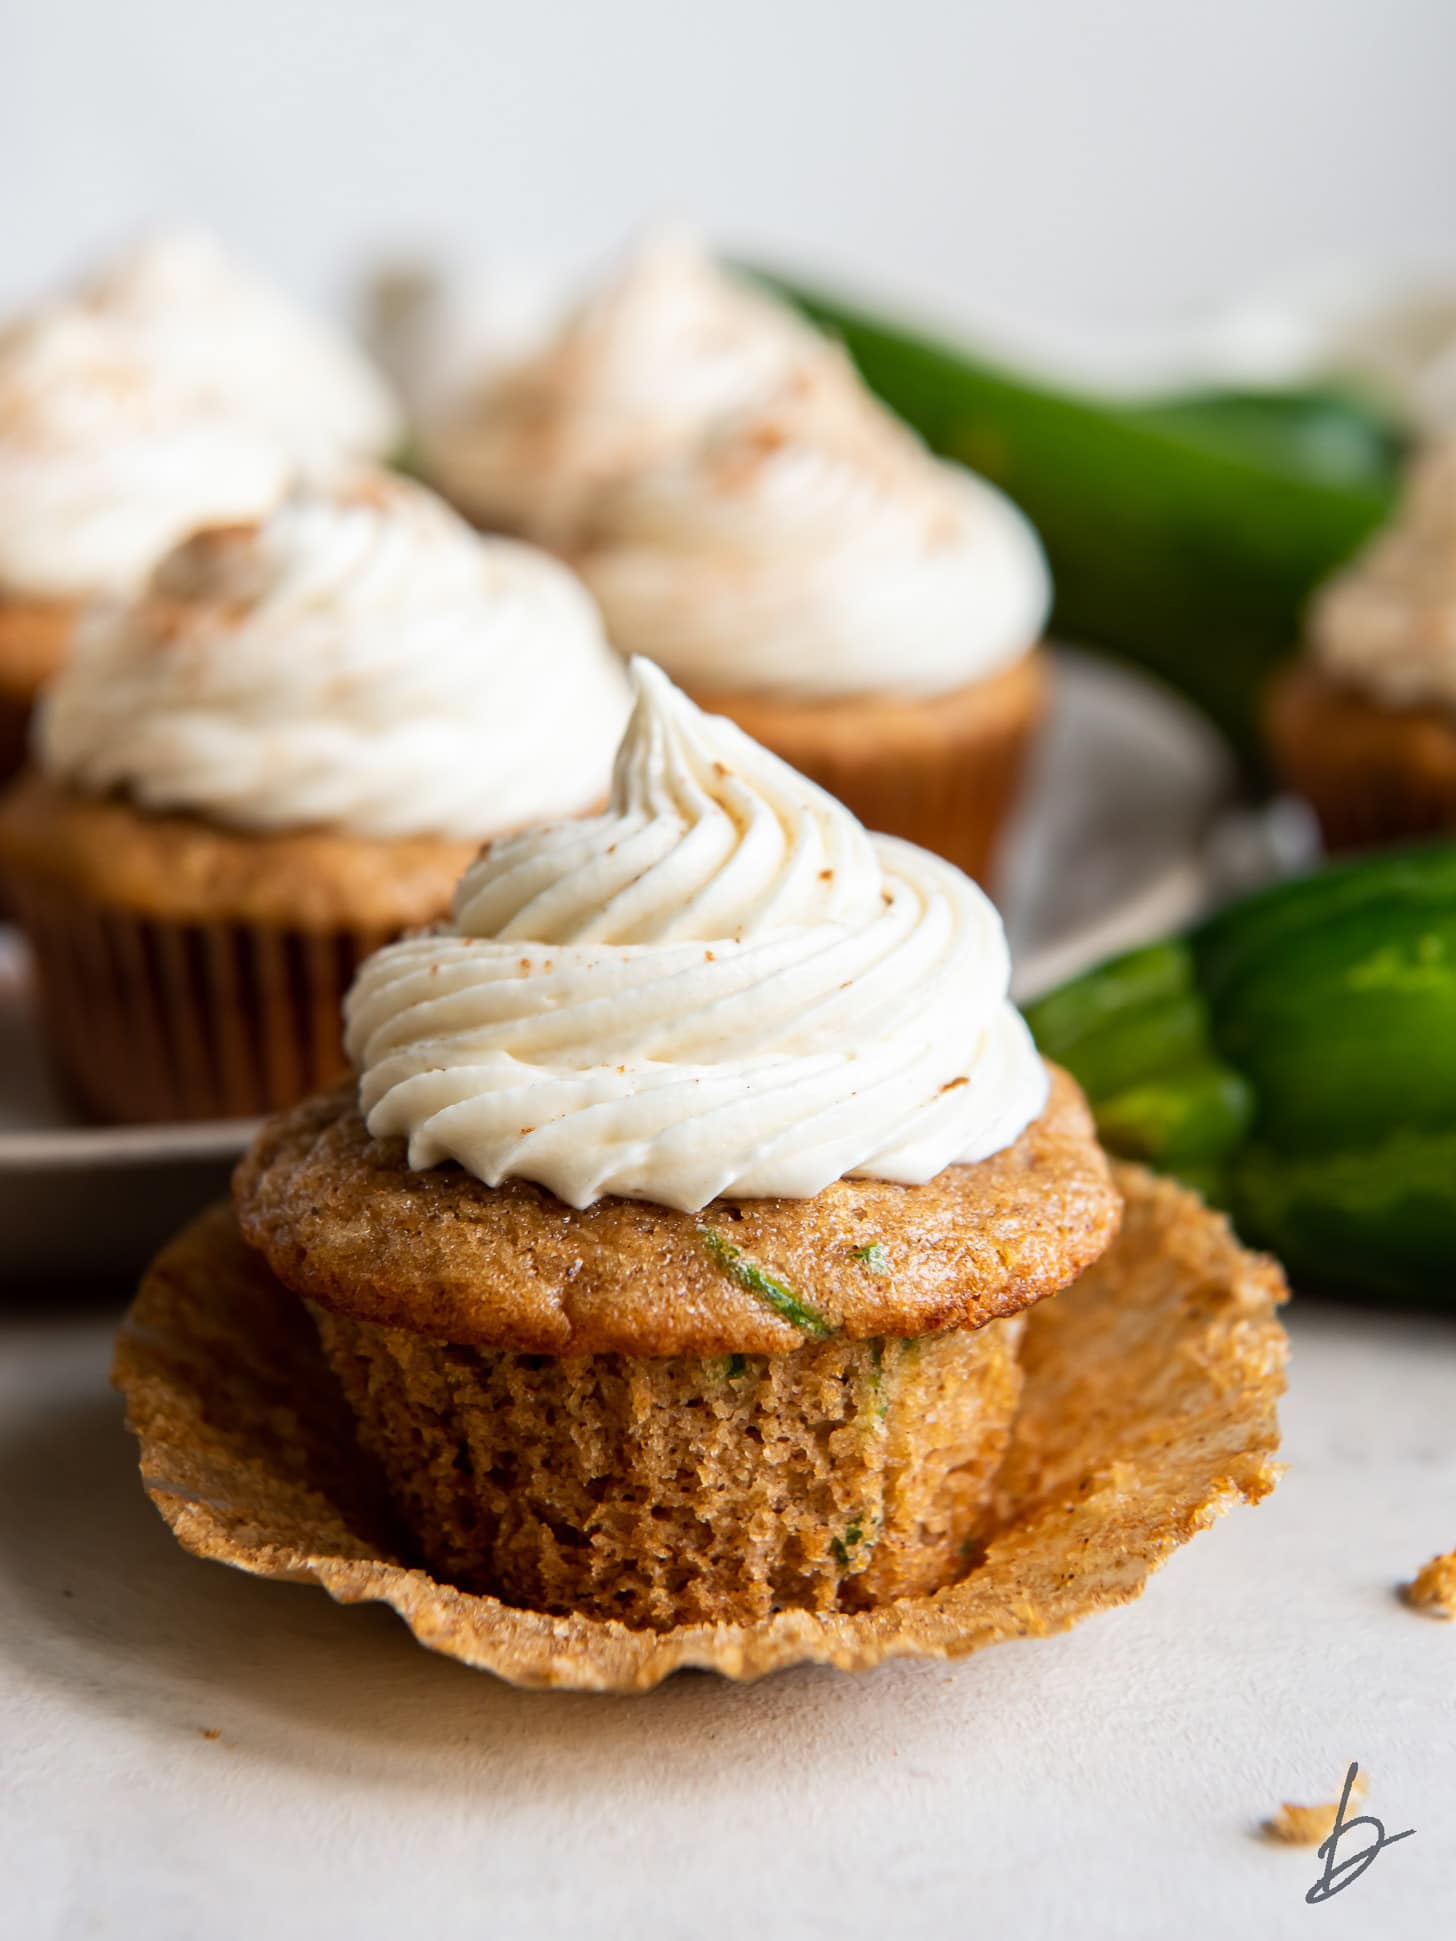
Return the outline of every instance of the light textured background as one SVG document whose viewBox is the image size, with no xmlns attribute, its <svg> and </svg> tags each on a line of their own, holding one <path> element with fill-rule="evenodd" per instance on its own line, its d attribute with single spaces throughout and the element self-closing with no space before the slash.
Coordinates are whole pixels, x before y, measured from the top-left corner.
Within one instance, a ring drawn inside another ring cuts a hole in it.
<svg viewBox="0 0 1456 1941">
<path fill-rule="evenodd" d="M 138 224 L 164 214 L 201 216 L 298 286 L 332 294 L 373 248 L 423 242 L 472 257 L 608 249 L 650 215 L 685 212 L 721 238 L 857 274 L 934 311 L 1049 328 L 1159 323 L 1305 262 L 1456 256 L 1456 7 L 1443 0 L 737 0 L 727 7 L 654 0 L 259 0 L 231 8 L 185 0 L 5 0 L 0 6 L 0 303 L 18 297 Z"/>
<path fill-rule="evenodd" d="M 145 1499 L 104 1373 L 112 1324 L 0 1323 L 0 1933 L 42 1941 L 414 1941 L 909 1941 L 1230 1941 L 1366 1941 L 1449 1932 L 1456 1815 L 1456 1629 L 1402 1609 L 1392 1586 L 1456 1533 L 1450 1324 L 1304 1307 L 1295 1313 L 1284 1483 L 1260 1509 L 1239 1510 L 1168 1563 L 1139 1603 L 1054 1639 L 1003 1646 L 958 1664 L 894 1664 L 858 1678 L 806 1668 L 744 1688 L 688 1673 L 641 1699 L 521 1693 L 423 1651 L 383 1609 L 339 1609 L 314 1589 L 263 1583 L 183 1555 Z M 1334 1799 L 1351 1758 L 1371 1774 L 1368 1810 L 1415 1834 L 1325 1908 L 1303 1902 L 1321 1866 L 1313 1852 L 1264 1844 L 1254 1828 L 1282 1800 Z"/>
</svg>

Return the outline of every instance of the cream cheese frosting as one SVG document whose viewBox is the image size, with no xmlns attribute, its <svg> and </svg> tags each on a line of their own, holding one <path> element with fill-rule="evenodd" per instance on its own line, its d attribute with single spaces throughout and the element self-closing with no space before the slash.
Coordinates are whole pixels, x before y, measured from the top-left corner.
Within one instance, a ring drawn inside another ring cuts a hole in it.
<svg viewBox="0 0 1456 1941">
<path fill-rule="evenodd" d="M 359 468 L 306 479 L 261 521 L 199 532 L 162 560 L 138 601 L 95 615 L 41 709 L 35 744 L 45 772 L 85 792 L 122 791 L 148 810 L 189 812 L 255 830 L 333 826 L 372 838 L 423 834 L 480 839 L 546 816 L 572 816 L 606 797 L 616 742 L 629 707 L 625 673 L 606 643 L 591 599 L 562 565 L 518 541 L 481 539 L 427 490 L 393 474 Z"/>
<path fill-rule="evenodd" d="M 400 409 L 383 377 L 353 342 L 236 263 L 212 238 L 200 232 L 176 231 L 149 239 L 120 256 L 83 287 L 79 300 L 90 313 L 129 340 L 137 353 L 212 407 L 267 429 L 297 459 L 311 465 L 339 458 L 383 458 L 399 441 L 404 431 Z"/>
<path fill-rule="evenodd" d="M 55 305 L 0 332 L 0 595 L 67 601 L 132 594 L 164 550 L 201 523 L 254 518 L 276 502 L 287 482 L 289 462 L 272 438 L 207 406 L 173 381 L 114 331 L 74 305 Z"/>
<path fill-rule="evenodd" d="M 1039 637 L 1051 602 L 1047 563 L 1031 526 L 1006 498 L 962 468 L 940 462 L 866 390 L 843 350 L 772 298 L 720 270 L 701 250 L 675 237 L 650 247 L 601 293 L 578 310 L 536 356 L 498 374 L 467 411 L 442 426 L 431 451 L 441 482 L 474 516 L 537 536 L 570 559 L 596 593 L 617 647 L 655 659 L 673 678 L 703 689 L 818 698 L 881 691 L 930 696 L 994 673 L 1027 651 Z"/>
<path fill-rule="evenodd" d="M 430 468 L 451 498 L 484 524 L 501 526 L 568 549 L 603 488 L 685 448 L 722 417 L 770 398 L 793 375 L 835 354 L 828 342 L 788 309 L 746 283 L 725 276 L 691 240 L 673 231 L 651 239 L 613 278 L 570 312 L 531 354 L 493 370 L 473 396 L 452 402 L 425 431 Z"/>
<path fill-rule="evenodd" d="M 590 543 L 574 561 L 597 598 L 614 642 L 658 660 L 674 678 L 699 689 L 821 698 L 880 691 L 931 696 L 992 674 L 1024 655 L 1041 634 L 1050 602 L 1050 581 L 1042 551 L 1030 524 L 1002 494 L 963 468 L 935 461 L 903 428 L 834 383 L 803 386 L 769 409 L 740 417 L 685 456 L 627 480 L 601 504 Z"/>
<path fill-rule="evenodd" d="M 537 1182 L 576 1208 L 613 1193 L 694 1212 L 716 1197 L 811 1196 L 844 1175 L 922 1184 L 953 1163 L 979 1161 L 1012 1142 L 1045 1106 L 1048 1076 L 1008 995 L 1010 964 L 1001 920 L 985 895 L 953 866 L 900 840 L 867 834 L 844 807 L 722 718 L 703 715 L 652 664 L 633 661 L 634 704 L 604 815 L 535 829 L 493 843 L 462 878 L 450 924 L 389 945 L 365 962 L 346 1001 L 347 1043 L 371 1134 L 404 1137 L 415 1169 L 454 1160 L 491 1187 L 513 1176 Z"/>
<path fill-rule="evenodd" d="M 1310 637 L 1315 660 L 1330 674 L 1392 706 L 1456 708 L 1456 438 L 1434 445 L 1415 465 L 1406 494 L 1393 523 L 1319 593 L 1311 610 Z"/>
</svg>

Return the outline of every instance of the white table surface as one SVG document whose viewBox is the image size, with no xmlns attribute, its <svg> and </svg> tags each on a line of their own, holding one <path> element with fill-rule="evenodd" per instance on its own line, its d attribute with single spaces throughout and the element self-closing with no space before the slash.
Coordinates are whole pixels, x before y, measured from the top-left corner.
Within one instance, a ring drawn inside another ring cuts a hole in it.
<svg viewBox="0 0 1456 1941">
<path fill-rule="evenodd" d="M 858 1677 L 805 1669 L 746 1688 L 691 1674 L 637 1699 L 521 1693 L 427 1653 L 381 1608 L 341 1610 L 315 1589 L 266 1584 L 183 1555 L 137 1487 L 132 1448 L 105 1380 L 112 1316 L 65 1317 L 58 1300 L 0 1324 L 0 1935 L 210 1941 L 212 1937 L 571 1937 L 1148 1936 L 1159 1941 L 1450 1932 L 1456 1811 L 1456 1628 L 1406 1611 L 1391 1590 L 1431 1553 L 1456 1543 L 1456 1324 L 1310 1306 L 1296 1312 L 1284 1484 L 1262 1508 L 1238 1511 L 1174 1559 L 1135 1607 L 1102 1615 L 1062 1638 L 1004 1646 L 957 1665 L 892 1665 Z M 1417 1832 L 1325 1907 L 1303 1903 L 1319 1867 L 1312 1851 L 1267 1846 L 1252 1829 L 1281 1799 L 1332 1799 L 1351 1758 L 1373 1775 L 1367 1810 Z"/>
</svg>

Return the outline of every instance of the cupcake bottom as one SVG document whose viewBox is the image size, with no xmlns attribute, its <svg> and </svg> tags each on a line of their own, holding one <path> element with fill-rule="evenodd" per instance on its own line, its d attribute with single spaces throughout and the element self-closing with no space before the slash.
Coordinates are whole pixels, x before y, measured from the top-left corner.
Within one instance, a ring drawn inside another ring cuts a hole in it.
<svg viewBox="0 0 1456 1941">
<path fill-rule="evenodd" d="M 1304 660 L 1287 669 L 1272 685 L 1265 710 L 1266 728 L 1276 770 L 1287 785 L 1309 802 L 1320 824 L 1326 846 L 1332 850 L 1379 845 L 1456 829 L 1456 717 L 1438 708 L 1394 709 L 1337 681 Z"/>
<path fill-rule="evenodd" d="M 1274 1488 L 1285 1344 L 1275 1311 L 1285 1292 L 1275 1264 L 1240 1249 L 1225 1221 L 1184 1190 L 1130 1166 L 1116 1174 L 1128 1208 L 1119 1238 L 1070 1288 L 1030 1309 L 1020 1359 L 1025 1379 L 989 1527 L 952 1587 L 848 1612 L 787 1610 L 750 1624 L 684 1624 L 667 1631 L 536 1612 L 442 1582 L 402 1557 L 351 1435 L 350 1418 L 301 1306 L 243 1241 L 230 1208 L 213 1208 L 173 1241 L 148 1274 L 119 1336 L 113 1379 L 124 1390 L 145 1490 L 178 1542 L 192 1554 L 271 1579 L 322 1586 L 338 1604 L 382 1603 L 398 1612 L 420 1644 L 525 1687 L 640 1693 L 687 1666 L 743 1680 L 807 1662 L 861 1671 L 891 1658 L 955 1658 L 1007 1640 L 1042 1637 L 1139 1596 L 1153 1570 L 1240 1498 L 1255 1503 Z"/>
<path fill-rule="evenodd" d="M 40 689 L 61 667 L 76 615 L 71 603 L 26 601 L 0 597 L 0 782 L 7 780 L 22 766 L 26 752 L 31 714 Z"/>
<path fill-rule="evenodd" d="M 552 1357 L 456 1346 L 314 1308 L 323 1346 L 392 1495 L 429 1569 L 442 1580 L 534 1610 L 616 1619 L 632 1627 L 663 1630 L 684 1622 L 755 1622 L 781 1610 L 853 1610 L 942 1587 L 964 1573 L 987 1512 L 1021 1389 L 1017 1356 L 1024 1316 L 915 1339 L 832 1340 L 780 1355 Z"/>
<path fill-rule="evenodd" d="M 11 884 L 10 903 L 36 958 L 47 1041 L 62 1081 L 87 1113 L 104 1120 L 142 1123 L 260 1116 L 338 1078 L 345 1068 L 340 1023 L 342 1001 L 360 961 L 394 934 L 388 930 L 316 933 L 213 922 L 189 924 L 153 920 L 127 910 L 96 907 L 23 881 Z"/>
<path fill-rule="evenodd" d="M 986 885 L 992 877 L 998 838 L 1015 798 L 1033 736 L 1045 712 L 1048 687 L 1045 655 L 1035 650 L 998 673 L 945 694 L 918 699 L 876 694 L 796 701 L 747 691 L 689 688 L 691 698 L 706 711 L 728 715 L 751 736 L 839 798 L 867 828 L 904 838 L 938 853 Z"/>
<path fill-rule="evenodd" d="M 157 1122 L 255 1116 L 281 1108 L 342 1075 L 341 1003 L 360 960 L 406 928 L 447 914 L 455 882 L 477 846 L 429 839 L 388 842 L 339 835 L 249 836 L 182 817 L 148 816 L 119 801 L 87 801 L 27 774 L 0 803 L 0 884 L 35 956 L 45 1034 L 61 1079 L 87 1112 L 113 1122 Z"/>
</svg>

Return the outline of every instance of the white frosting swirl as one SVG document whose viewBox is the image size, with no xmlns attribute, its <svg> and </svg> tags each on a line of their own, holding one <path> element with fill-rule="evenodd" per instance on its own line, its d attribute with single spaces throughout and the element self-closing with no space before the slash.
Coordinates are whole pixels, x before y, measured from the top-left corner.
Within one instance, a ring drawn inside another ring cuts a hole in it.
<svg viewBox="0 0 1456 1941">
<path fill-rule="evenodd" d="M 473 396 L 452 402 L 424 432 L 431 468 L 448 494 L 481 522 L 519 531 L 559 548 L 568 548 L 605 487 L 691 446 L 713 423 L 769 399 L 795 375 L 837 355 L 832 346 L 787 308 L 746 283 L 727 276 L 690 240 L 671 232 L 651 240 L 612 280 L 573 311 L 532 355 L 492 369 Z"/>
<path fill-rule="evenodd" d="M 90 793 L 120 788 L 148 809 L 191 811 L 250 829 L 338 826 L 372 837 L 430 834 L 478 840 L 544 816 L 569 816 L 601 801 L 628 701 L 625 673 L 607 645 L 591 600 L 563 566 L 519 542 L 481 539 L 423 487 L 384 472 L 360 470 L 303 483 L 262 523 L 199 533 L 164 560 L 134 606 L 96 616 L 41 710 L 36 747 L 45 771 Z"/>
<path fill-rule="evenodd" d="M 268 431 L 301 462 L 318 463 L 342 457 L 383 458 L 399 441 L 404 430 L 400 409 L 383 377 L 353 342 L 235 263 L 215 241 L 201 232 L 180 231 L 160 235 L 122 255 L 84 287 L 80 299 L 93 314 L 132 342 L 138 354 L 211 406 Z"/>
<path fill-rule="evenodd" d="M 1040 635 L 1050 603 L 1050 581 L 1041 548 L 1029 523 L 1002 494 L 963 468 L 936 461 L 894 421 L 837 381 L 804 384 L 770 409 L 737 418 L 688 454 L 624 482 L 599 503 L 589 545 L 574 556 L 620 648 L 648 655 L 689 686 L 813 697 L 878 692 L 931 696 L 993 673 L 1024 655 Z"/>
<path fill-rule="evenodd" d="M 1392 523 L 1315 598 L 1309 632 L 1316 661 L 1328 672 L 1391 706 L 1456 708 L 1456 438 L 1432 447 L 1415 465 L 1404 501 Z"/>
<path fill-rule="evenodd" d="M 941 464 L 868 393 L 843 350 L 765 294 L 726 275 L 700 250 L 673 237 L 648 249 L 533 357 L 500 374 L 435 437 L 431 455 L 445 487 L 478 518 L 527 532 L 564 553 L 593 587 L 619 649 L 653 658 L 676 679 L 707 688 L 817 697 L 883 691 L 929 696 L 995 672 L 1034 645 L 1051 604 L 1047 566 L 1032 527 L 1002 495 L 961 468 Z"/>
<path fill-rule="evenodd" d="M 1023 1022 L 1008 1001 L 1009 961 L 1001 920 L 980 890 L 950 864 L 904 842 L 866 834 L 846 809 L 723 719 L 703 716 L 653 666 L 633 662 L 636 703 L 617 761 L 610 810 L 583 823 L 535 829 L 492 845 L 461 880 L 452 925 L 387 946 L 364 964 L 346 1003 L 347 1039 L 371 1133 L 405 1136 L 416 1169 L 454 1159 L 491 1187 L 512 1176 L 537 1181 L 573 1207 L 616 1193 L 691 1211 L 720 1195 L 809 1197 L 845 1174 L 921 1184 L 953 1162 L 976 1162 L 1012 1142 L 1045 1105 L 1048 1079 Z"/>
<path fill-rule="evenodd" d="M 109 328 L 75 306 L 60 305 L 37 313 L 0 334 L 0 592 L 59 601 L 131 595 L 164 550 L 200 524 L 257 517 L 277 500 L 286 483 L 289 461 L 272 438 L 199 402 Z"/>
</svg>

